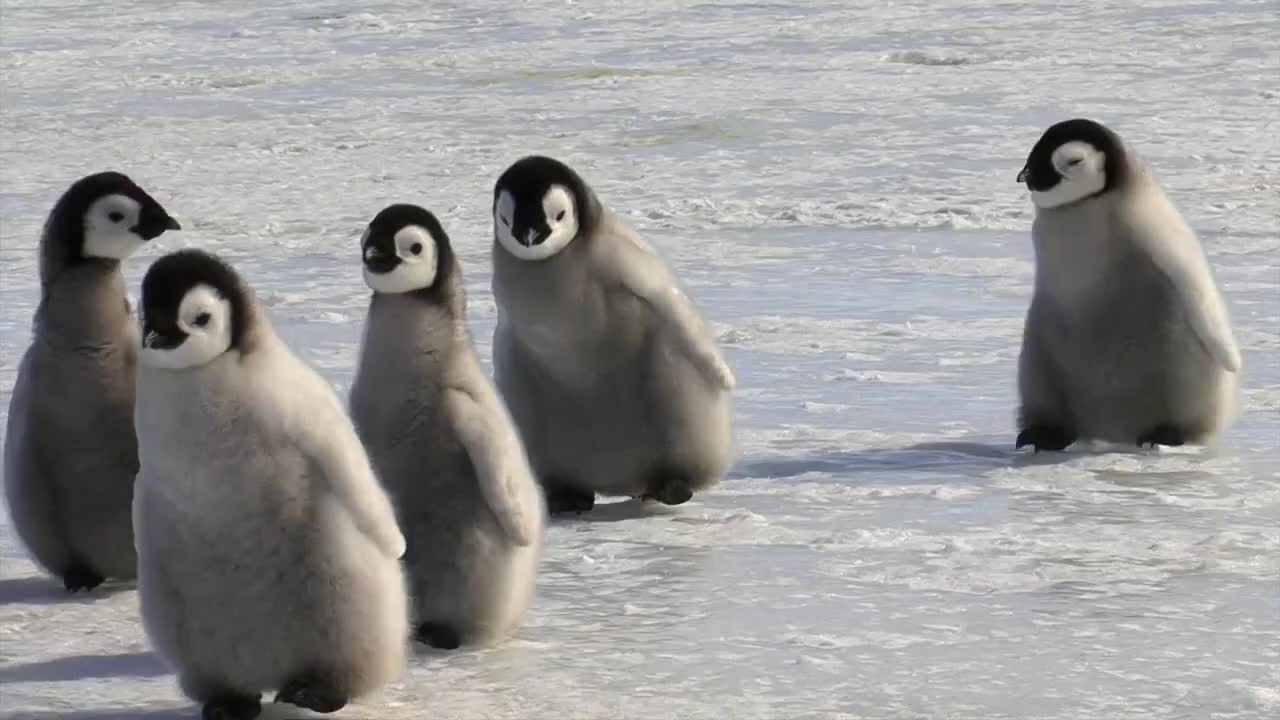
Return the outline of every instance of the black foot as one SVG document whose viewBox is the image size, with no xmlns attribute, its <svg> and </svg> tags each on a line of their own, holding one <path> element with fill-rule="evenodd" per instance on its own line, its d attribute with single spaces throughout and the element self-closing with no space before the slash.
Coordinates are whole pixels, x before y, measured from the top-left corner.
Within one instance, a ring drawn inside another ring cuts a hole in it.
<svg viewBox="0 0 1280 720">
<path fill-rule="evenodd" d="M 105 578 L 79 562 L 73 562 L 63 575 L 64 587 L 71 592 L 77 592 L 81 590 L 91 590 L 102 584 Z"/>
<path fill-rule="evenodd" d="M 563 487 L 546 486 L 544 490 L 549 514 L 554 515 L 568 513 L 582 514 L 591 510 L 594 506 L 595 496 L 593 492 Z"/>
<path fill-rule="evenodd" d="M 1021 431 L 1017 437 L 1015 449 L 1019 449 L 1027 445 L 1033 445 L 1035 452 L 1046 451 L 1061 451 L 1076 441 L 1077 435 L 1062 426 L 1054 425 L 1033 425 Z"/>
<path fill-rule="evenodd" d="M 288 683 L 277 694 L 274 703 L 287 703 L 319 713 L 332 713 L 342 709 L 348 702 L 347 696 L 335 690 L 326 683 L 320 681 L 311 675 L 298 678 Z"/>
<path fill-rule="evenodd" d="M 1145 433 L 1138 438 L 1137 443 L 1138 447 L 1149 446 L 1153 447 L 1157 445 L 1172 446 L 1181 446 L 1186 441 L 1183 432 L 1176 427 L 1166 424 L 1162 424 Z"/>
<path fill-rule="evenodd" d="M 205 703 L 202 710 L 202 720 L 253 720 L 258 717 L 261 711 L 260 699 L 243 696 L 225 696 Z"/>
<path fill-rule="evenodd" d="M 426 622 L 419 625 L 415 636 L 416 640 L 437 649 L 450 650 L 457 649 L 461 644 L 458 632 L 453 628 L 443 623 L 431 622 Z"/>
<path fill-rule="evenodd" d="M 668 473 L 657 473 L 650 482 L 648 490 L 642 497 L 643 500 L 655 500 L 669 506 L 679 505 L 691 500 L 693 493 L 686 478 L 678 474 Z"/>
</svg>

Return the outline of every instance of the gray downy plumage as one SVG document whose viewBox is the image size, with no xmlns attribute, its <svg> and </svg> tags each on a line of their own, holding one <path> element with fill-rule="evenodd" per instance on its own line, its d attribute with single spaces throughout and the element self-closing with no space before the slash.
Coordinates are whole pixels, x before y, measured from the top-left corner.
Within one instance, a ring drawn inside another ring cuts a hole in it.
<svg viewBox="0 0 1280 720">
<path fill-rule="evenodd" d="M 1081 438 L 1142 445 L 1177 445 L 1210 440 L 1229 423 L 1235 412 L 1241 362 L 1226 310 L 1197 237 L 1167 197 L 1146 164 L 1111 131 L 1091 121 L 1075 120 L 1054 125 L 1036 146 L 1020 179 L 1042 197 L 1032 229 L 1036 258 L 1035 290 L 1027 317 L 1019 366 L 1020 411 L 1018 444 L 1056 451 Z"/>
<path fill-rule="evenodd" d="M 130 508 L 138 460 L 132 419 L 138 338 L 137 326 L 128 304 L 120 262 L 145 242 L 179 226 L 155 200 L 125 175 L 105 171 L 76 181 L 60 198 L 47 220 L 40 244 L 41 298 L 35 315 L 32 344 L 21 359 L 10 405 L 4 452 L 5 491 L 14 527 L 34 559 L 72 591 L 94 588 L 106 578 L 131 579 L 137 574 Z"/>
<path fill-rule="evenodd" d="M 405 548 L 390 501 L 379 485 L 350 421 L 332 388 L 278 339 L 250 291 L 231 268 L 207 253 L 181 250 L 154 263 L 143 282 L 144 342 L 140 362 L 136 417 L 141 463 L 134 509 L 139 551 L 141 611 L 147 635 L 161 656 L 177 670 L 183 692 L 205 706 L 205 717 L 245 720 L 257 716 L 261 692 L 277 689 L 276 700 L 327 713 L 395 678 L 402 668 L 408 637 L 408 603 L 399 561 Z"/>
<path fill-rule="evenodd" d="M 477 360 L 465 324 L 465 302 L 461 272 L 446 233 L 429 211 L 410 205 L 392 205 L 375 216 L 361 242 L 366 279 L 375 292 L 369 305 L 360 360 L 350 396 L 352 417 L 382 483 L 393 498 L 407 542 L 406 563 L 418 640 L 443 649 L 498 640 L 518 626 L 532 598 L 544 515 L 541 496 L 513 423 Z"/>
<path fill-rule="evenodd" d="M 731 459 L 731 391 L 735 381 L 711 333 L 668 266 L 656 251 L 603 205 L 577 173 L 553 159 L 535 156 L 516 162 L 495 184 L 494 292 L 499 311 L 493 351 L 496 380 L 521 431 L 535 472 L 545 487 L 551 512 L 589 510 L 597 493 L 657 499 L 675 505 L 722 479 Z M 561 249 L 539 250 L 555 242 Z"/>
</svg>

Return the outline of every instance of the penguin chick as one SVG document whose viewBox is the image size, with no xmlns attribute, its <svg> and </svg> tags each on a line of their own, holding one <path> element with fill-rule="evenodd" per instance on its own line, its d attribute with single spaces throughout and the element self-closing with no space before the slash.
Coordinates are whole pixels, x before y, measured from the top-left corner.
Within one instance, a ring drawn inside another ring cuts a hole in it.
<svg viewBox="0 0 1280 720">
<path fill-rule="evenodd" d="M 369 307 L 360 360 L 350 397 L 353 420 L 380 479 L 394 499 L 407 540 L 406 565 L 418 639 L 436 648 L 497 641 L 519 624 L 532 597 L 544 520 L 543 502 L 520 439 L 505 408 L 477 360 L 465 323 L 465 300 L 461 272 L 446 232 L 431 213 L 414 205 L 390 205 L 371 221 L 361 241 L 365 281 L 374 292 Z"/>
<path fill-rule="evenodd" d="M 501 175 L 494 187 L 493 289 L 500 314 L 494 338 L 495 377 L 522 435 L 552 512 L 589 511 L 597 493 L 649 498 L 671 505 L 683 503 L 696 491 L 717 483 L 726 471 L 731 454 L 730 391 L 736 382 L 708 328 L 668 267 L 655 250 L 602 204 L 594 192 L 576 172 L 555 159 L 532 155 L 516 162 Z"/>
<path fill-rule="evenodd" d="M 1017 447 L 1032 445 L 1037 450 L 1061 450 L 1081 438 L 1155 446 L 1207 442 L 1233 419 L 1241 360 L 1224 304 L 1197 236 L 1167 197 L 1148 166 L 1113 131 L 1092 120 L 1074 119 L 1051 126 L 1034 146 L 1017 181 L 1026 184 L 1036 211 L 1032 232 L 1036 261 L 1035 289 L 1026 320 L 1018 373 L 1021 402 Z"/>
<path fill-rule="evenodd" d="M 381 488 L 335 392 L 317 373 L 296 358 L 274 333 L 265 314 L 235 270 L 213 255 L 188 249 L 165 256 L 149 268 L 142 285 L 143 336 L 136 413 L 141 466 L 134 501 L 143 624 L 156 651 L 177 670 L 183 692 L 202 705 L 205 720 L 246 720 L 258 716 L 262 691 L 277 689 L 276 701 L 331 713 L 396 677 L 402 667 L 408 633 L 407 599 L 398 559 L 406 547 L 388 497 Z"/>
<path fill-rule="evenodd" d="M 106 171 L 76 181 L 58 200 L 46 222 L 40 244 L 41 299 L 35 315 L 33 341 L 20 363 L 9 409 L 4 450 L 5 491 L 15 530 L 36 562 L 72 591 L 93 589 L 107 578 L 132 579 L 137 573 L 130 508 L 138 460 L 132 420 L 137 350 L 137 329 L 128 304 L 121 262 L 149 241 L 180 226 L 159 203 L 124 174 Z"/>
</svg>

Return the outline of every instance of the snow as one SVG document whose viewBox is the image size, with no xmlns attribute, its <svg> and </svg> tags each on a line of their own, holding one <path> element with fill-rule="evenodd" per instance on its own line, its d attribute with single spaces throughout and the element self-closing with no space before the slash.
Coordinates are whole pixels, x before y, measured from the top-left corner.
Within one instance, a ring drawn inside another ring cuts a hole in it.
<svg viewBox="0 0 1280 720">
<path fill-rule="evenodd" d="M 515 639 L 494 649 L 445 655 L 417 652 L 404 679 L 342 712 L 345 718 L 502 718 L 1251 719 L 1280 712 L 1280 352 L 1280 16 L 1273 1 L 1165 0 L 1154 2 L 759 2 L 363 2 L 166 3 L 6 2 L 0 12 L 0 178 L 0 405 L 6 405 L 37 297 L 34 243 L 50 205 L 74 178 L 107 167 L 129 172 L 184 223 L 128 264 L 131 288 L 158 254 L 183 246 L 209 247 L 234 262 L 260 292 L 283 336 L 345 392 L 352 375 L 365 300 L 356 242 L 366 222 L 389 202 L 420 202 L 440 215 L 464 262 L 476 343 L 486 359 L 495 310 L 488 288 L 491 182 L 517 156 L 538 151 L 566 159 L 669 257 L 716 328 L 738 374 L 738 463 L 722 487 L 674 510 L 620 502 L 552 527 L 535 607 Z M 1080 447 L 1063 456 L 1013 454 L 1014 362 L 1031 279 L 1030 205 L 1014 178 L 1043 127 L 1078 114 L 1107 122 L 1143 151 L 1203 239 L 1230 305 L 1246 362 L 1242 417 L 1217 447 L 1152 451 Z M 0 719 L 167 720 L 199 717 L 146 645 L 130 587 L 70 597 L 36 573 L 5 523 L 0 539 Z"/>
</svg>

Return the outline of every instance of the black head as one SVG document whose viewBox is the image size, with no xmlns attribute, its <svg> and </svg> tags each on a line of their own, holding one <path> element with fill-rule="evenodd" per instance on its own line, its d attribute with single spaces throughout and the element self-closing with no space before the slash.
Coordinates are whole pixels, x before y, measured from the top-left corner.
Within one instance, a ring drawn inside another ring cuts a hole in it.
<svg viewBox="0 0 1280 720">
<path fill-rule="evenodd" d="M 251 320 L 250 307 L 250 291 L 233 268 L 217 257 L 201 250 L 187 249 L 166 255 L 151 265 L 143 279 L 141 303 L 143 346 L 142 360 L 149 365 L 174 369 L 203 365 L 230 349 L 242 349 Z"/>
<path fill-rule="evenodd" d="M 1103 193 L 1119 184 L 1128 166 L 1123 143 L 1117 134 L 1099 123 L 1085 119 L 1073 119 L 1058 123 L 1047 129 L 1033 147 L 1017 180 L 1028 187 L 1037 206 L 1046 209 L 1071 204 Z"/>
<path fill-rule="evenodd" d="M 126 258 L 146 242 L 168 231 L 182 228 L 157 201 L 124 174 L 109 171 L 87 176 L 72 184 L 56 203 L 46 224 L 44 262 L 59 267 L 72 265 L 87 259 L 97 258 L 118 261 Z"/>
<path fill-rule="evenodd" d="M 495 184 L 493 209 L 495 238 L 500 245 L 515 257 L 524 260 L 543 260 L 558 253 L 579 235 L 593 230 L 599 219 L 599 205 L 592 190 L 576 172 L 563 163 L 545 156 L 528 156 L 516 162 L 503 173 Z"/>
<path fill-rule="evenodd" d="M 361 241 L 365 281 L 375 292 L 389 294 L 420 292 L 432 297 L 445 295 L 452 274 L 455 260 L 448 235 L 434 215 L 421 207 L 409 204 L 394 204 L 380 211 L 370 223 Z"/>
</svg>

